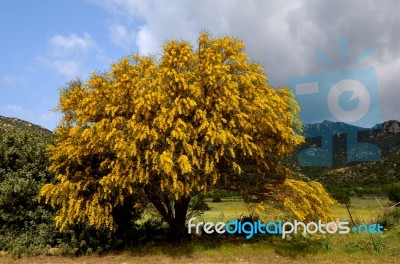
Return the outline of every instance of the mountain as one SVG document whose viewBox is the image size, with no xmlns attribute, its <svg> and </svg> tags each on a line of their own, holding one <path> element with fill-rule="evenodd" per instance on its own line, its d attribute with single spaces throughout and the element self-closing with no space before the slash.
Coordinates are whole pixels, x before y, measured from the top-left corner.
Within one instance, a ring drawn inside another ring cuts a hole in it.
<svg viewBox="0 0 400 264">
<path fill-rule="evenodd" d="M 348 133 L 361 131 L 368 130 L 368 128 L 364 128 L 347 124 L 342 122 L 334 122 L 326 120 L 322 122 L 314 124 L 304 124 L 304 134 L 309 136 L 329 133 L 331 134 L 335 134 L 348 132 Z"/>
<path fill-rule="evenodd" d="M 345 166 L 345 165 L 368 161 L 376 161 L 396 151 L 400 150 L 400 122 L 394 120 L 378 124 L 371 128 L 365 128 L 351 125 L 340 122 L 323 121 L 322 123 L 304 125 L 304 134 L 306 141 L 298 150 L 298 160 L 300 166 Z"/>
<path fill-rule="evenodd" d="M 382 149 L 382 156 L 386 156 L 391 154 L 400 150 L 400 122 L 395 120 L 391 120 L 380 124 L 378 124 L 372 128 L 366 133 L 362 137 L 363 140 L 369 140 L 373 144 L 375 144 Z"/>
</svg>

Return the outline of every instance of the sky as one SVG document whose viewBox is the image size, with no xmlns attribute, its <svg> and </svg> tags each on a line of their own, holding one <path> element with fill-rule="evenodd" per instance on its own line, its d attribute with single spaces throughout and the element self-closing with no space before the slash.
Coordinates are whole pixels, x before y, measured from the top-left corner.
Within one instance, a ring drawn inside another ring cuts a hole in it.
<svg viewBox="0 0 400 264">
<path fill-rule="evenodd" d="M 53 111 L 57 106 L 60 87 L 77 78 L 87 79 L 93 71 L 103 72 L 109 69 L 111 63 L 133 53 L 162 55 L 161 45 L 170 39 L 185 40 L 195 43 L 201 31 L 207 30 L 214 36 L 232 36 L 243 40 L 250 58 L 264 66 L 270 84 L 276 88 L 302 81 L 312 85 L 294 86 L 300 105 L 311 108 L 312 116 L 304 117 L 309 122 L 318 122 L 326 119 L 334 121 L 341 116 L 333 114 L 332 109 L 343 108 L 345 113 L 366 109 L 362 118 L 358 120 L 359 125 L 368 126 L 387 120 L 400 119 L 400 18 L 400 0 L 356 0 L 350 1 L 284 0 L 280 1 L 232 0 L 167 1 L 157 0 L 142 1 L 138 0 L 72 0 L 68 1 L 54 0 L 7 0 L 0 3 L 0 30 L 2 37 L 0 43 L 0 115 L 20 118 L 53 130 L 59 122 L 60 114 Z M 348 87 L 349 82 L 340 88 L 341 78 L 354 80 L 364 88 L 363 93 Z M 326 98 L 336 98 L 340 103 L 336 105 Z M 364 107 L 367 98 L 369 109 Z M 308 98 L 304 90 L 312 94 Z M 365 68 L 374 70 L 364 72 Z M 346 102 L 351 106 L 345 107 Z"/>
</svg>

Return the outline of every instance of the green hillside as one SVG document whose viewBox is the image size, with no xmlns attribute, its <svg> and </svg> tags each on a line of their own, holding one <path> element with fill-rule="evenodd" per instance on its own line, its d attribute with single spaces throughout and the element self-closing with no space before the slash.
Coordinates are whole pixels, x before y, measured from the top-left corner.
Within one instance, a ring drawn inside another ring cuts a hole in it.
<svg viewBox="0 0 400 264">
<path fill-rule="evenodd" d="M 41 135 L 47 136 L 51 136 L 53 133 L 49 130 L 41 126 L 33 124 L 27 121 L 12 117 L 8 117 L 2 116 L 0 114 L 0 128 L 2 128 L 6 130 L 14 130 L 30 132 Z"/>
<path fill-rule="evenodd" d="M 37 198 L 40 187 L 44 184 L 53 180 L 54 175 L 48 171 L 49 160 L 46 154 L 47 145 L 51 142 L 53 136 L 52 132 L 39 126 L 15 118 L 11 118 L 0 116 L 0 251 L 7 251 L 18 255 L 21 250 L 26 249 L 33 252 L 40 252 L 46 248 L 46 244 L 54 244 L 55 236 L 53 214 L 45 205 L 39 203 Z"/>
<path fill-rule="evenodd" d="M 297 177 L 307 177 L 311 179 L 316 180 L 324 184 L 328 190 L 346 189 L 354 194 L 373 194 L 384 193 L 387 186 L 400 181 L 400 122 L 393 120 L 377 125 L 370 129 L 362 129 L 358 135 L 358 142 L 365 142 L 376 145 L 381 150 L 381 159 L 376 161 L 362 162 L 348 162 L 346 150 L 346 137 L 340 136 L 338 131 L 347 125 L 345 131 L 357 131 L 357 127 L 350 126 L 339 122 L 335 123 L 326 121 L 319 124 L 307 125 L 304 127 L 316 135 L 327 133 L 327 131 L 334 136 L 333 144 L 333 157 L 334 161 L 332 166 L 300 166 L 297 162 L 297 152 L 294 153 L 289 162 Z M 317 147 L 307 142 L 302 148 L 309 147 Z M 341 140 L 334 140 L 337 138 L 341 138 Z"/>
<path fill-rule="evenodd" d="M 384 193 L 386 187 L 400 181 L 400 151 L 398 151 L 388 155 L 380 160 L 375 162 L 363 163 L 345 167 L 322 171 L 321 175 L 315 175 L 315 179 L 323 183 L 328 189 L 343 188 L 353 189 L 357 194 L 370 193 Z"/>
</svg>

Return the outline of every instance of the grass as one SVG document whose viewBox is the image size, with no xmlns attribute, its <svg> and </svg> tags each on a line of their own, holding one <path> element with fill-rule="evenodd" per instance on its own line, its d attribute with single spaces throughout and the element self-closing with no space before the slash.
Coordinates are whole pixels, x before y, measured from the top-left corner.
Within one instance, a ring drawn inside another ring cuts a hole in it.
<svg viewBox="0 0 400 264">
<path fill-rule="evenodd" d="M 385 207 L 389 204 L 389 200 L 385 198 L 375 199 L 370 199 L 352 198 L 350 205 L 350 211 L 353 217 L 356 222 L 370 223 L 376 221 L 377 217 L 382 211 L 381 206 Z M 333 206 L 332 210 L 335 215 L 342 221 L 350 221 L 350 219 L 347 211 L 345 205 L 339 204 L 334 206 Z"/>
<path fill-rule="evenodd" d="M 57 256 L 46 256 L 28 257 L 16 260 L 5 257 L 0 258 L 0 263 L 15 264 L 45 264 L 50 263 L 59 264 L 63 263 L 68 264 L 82 263 L 83 264 L 105 264 L 118 263 L 122 264 L 135 263 L 159 264 L 164 263 L 350 263 L 397 263 L 400 256 L 398 249 L 398 236 L 395 245 L 387 245 L 383 252 L 377 252 L 372 249 L 372 241 L 367 237 L 357 237 L 353 236 L 345 238 L 337 236 L 332 239 L 331 249 L 327 249 L 319 247 L 312 247 L 313 243 L 308 241 L 308 246 L 304 245 L 304 241 L 278 243 L 275 239 L 253 243 L 245 243 L 242 241 L 229 241 L 229 243 L 214 241 L 193 242 L 182 245 L 148 245 L 139 252 L 116 252 L 101 256 L 95 255 L 76 258 Z M 393 238 L 389 238 L 386 243 L 390 242 Z"/>
<path fill-rule="evenodd" d="M 222 202 L 211 202 L 211 198 L 206 200 L 211 210 L 206 211 L 201 217 L 198 217 L 203 221 L 209 221 L 213 222 L 234 220 L 244 215 L 248 215 L 250 212 L 248 208 L 245 203 L 241 200 L 231 200 L 222 198 Z"/>
<path fill-rule="evenodd" d="M 48 256 L 26 257 L 19 259 L 12 259 L 6 256 L 0 257 L 0 263 L 17 264 L 31 264 L 64 263 L 68 264 L 83 263 L 89 264 L 134 263 L 160 264 L 165 263 L 350 263 L 399 263 L 400 255 L 400 229 L 385 231 L 383 235 L 352 234 L 342 235 L 337 234 L 326 237 L 311 237 L 295 236 L 286 241 L 277 236 L 261 237 L 255 237 L 249 240 L 234 236 L 196 237 L 181 244 L 175 245 L 153 242 L 133 251 L 115 252 L 100 256 L 94 255 L 75 258 L 60 256 Z M 198 220 L 205 221 L 229 221 L 250 213 L 247 207 L 242 201 L 233 199 L 224 199 L 219 203 L 208 202 L 211 210 L 204 213 Z M 352 198 L 350 210 L 357 222 L 369 223 L 374 222 L 381 210 L 380 204 L 384 206 L 389 202 L 381 198 L 378 203 L 375 199 L 364 199 Z M 332 210 L 343 222 L 349 219 L 345 205 L 336 205 Z M 271 217 L 277 217 L 276 212 L 271 211 Z"/>
<path fill-rule="evenodd" d="M 234 220 L 244 215 L 249 215 L 250 211 L 247 206 L 243 201 L 236 199 L 228 199 L 222 198 L 222 202 L 216 203 L 211 202 L 211 200 L 206 200 L 211 210 L 205 212 L 199 219 L 202 221 L 209 221 L 213 222 Z M 377 217 L 382 211 L 381 206 L 388 206 L 389 200 L 385 198 L 379 198 L 378 201 L 374 199 L 351 198 L 350 211 L 355 221 L 359 222 L 368 223 L 376 221 Z M 347 211 L 345 205 L 338 204 L 332 207 L 333 213 L 342 221 L 349 221 L 350 219 Z M 275 219 L 280 217 L 280 212 L 271 208 L 268 210 L 271 218 Z"/>
</svg>

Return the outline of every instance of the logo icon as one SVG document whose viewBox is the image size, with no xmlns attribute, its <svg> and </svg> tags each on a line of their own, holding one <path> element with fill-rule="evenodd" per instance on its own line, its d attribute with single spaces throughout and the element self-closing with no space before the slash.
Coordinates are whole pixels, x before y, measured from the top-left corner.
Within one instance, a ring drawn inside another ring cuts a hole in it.
<svg viewBox="0 0 400 264">
<path fill-rule="evenodd" d="M 344 135 L 346 143 L 346 162 L 371 161 L 379 160 L 381 156 L 381 150 L 375 145 L 358 141 L 358 133 L 366 130 L 365 125 L 374 122 L 381 122 L 377 81 L 375 69 L 371 67 L 366 68 L 356 68 L 292 77 L 287 80 L 287 84 L 294 92 L 301 109 L 300 118 L 305 124 L 315 124 L 327 119 L 319 126 L 305 126 L 305 137 L 316 143 L 312 147 L 301 150 L 298 157 L 299 165 L 304 166 L 331 166 L 333 162 L 333 140 Z M 344 37 L 339 40 L 342 66 L 346 64 L 347 41 Z M 337 66 L 330 58 L 321 51 L 317 51 L 316 56 L 328 65 Z M 350 64 L 356 65 L 372 53 L 371 49 L 367 49 Z"/>
</svg>

